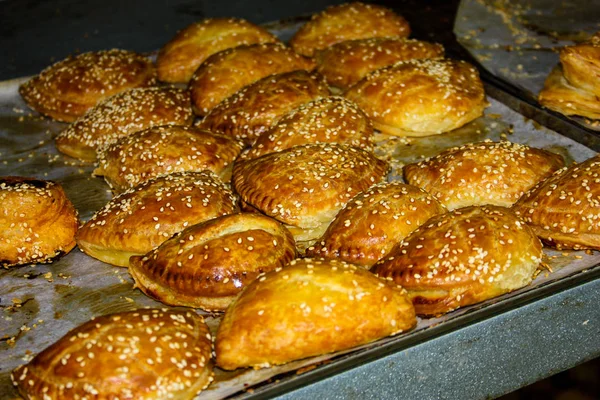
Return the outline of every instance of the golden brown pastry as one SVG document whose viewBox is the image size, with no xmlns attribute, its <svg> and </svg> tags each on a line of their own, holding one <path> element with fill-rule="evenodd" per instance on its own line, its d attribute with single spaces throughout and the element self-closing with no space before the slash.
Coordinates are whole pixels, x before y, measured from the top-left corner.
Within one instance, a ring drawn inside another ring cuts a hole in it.
<svg viewBox="0 0 600 400">
<path fill-rule="evenodd" d="M 27 364 L 19 367 L 12 372 L 11 379 L 21 395 L 28 399 L 60 400 L 65 399 L 192 399 L 199 392 L 208 386 L 213 379 L 213 364 L 211 358 L 211 335 L 202 317 L 191 311 L 159 309 L 139 309 L 133 311 L 111 314 L 95 318 L 77 327 L 40 353 Z"/>
<path fill-rule="evenodd" d="M 225 182 L 230 180 L 233 161 L 241 151 L 241 143 L 231 138 L 193 127 L 179 126 L 161 126 L 147 129 L 122 138 L 102 149 L 98 153 L 99 166 L 94 170 L 94 175 L 103 176 L 112 188 L 120 192 L 163 174 L 187 171 L 201 171 L 207 169 L 218 175 Z"/>
<path fill-rule="evenodd" d="M 20 94 L 28 105 L 35 110 L 56 120 L 70 122 L 74 121 L 103 99 L 132 88 L 150 86 L 156 83 L 156 71 L 151 61 L 147 58 L 131 51 L 114 49 L 110 50 L 84 53 L 74 57 L 70 56 L 47 68 L 19 87 Z"/>
<path fill-rule="evenodd" d="M 559 249 L 600 249 L 600 157 L 596 156 L 580 164 L 576 164 L 558 171 L 525 194 L 513 207 L 515 211 L 533 230 L 544 242 Z"/>
<path fill-rule="evenodd" d="M 189 84 L 194 112 L 198 115 L 203 116 L 222 101 L 244 87 L 267 76 L 301 69 L 309 71 L 315 66 L 313 61 L 295 53 L 289 48 L 277 43 L 268 43 L 246 46 L 244 45 L 222 51 L 211 56 L 194 72 Z"/>
<path fill-rule="evenodd" d="M 376 37 L 407 37 L 410 33 L 409 23 L 401 16 L 389 9 L 378 5 L 366 4 L 359 2 L 353 2 L 329 7 L 320 13 L 313 15 L 312 19 L 300 28 L 290 41 L 290 46 L 300 54 L 312 57 L 316 51 L 343 41 Z"/>
<path fill-rule="evenodd" d="M 295 108 L 316 98 L 329 95 L 329 90 L 322 76 L 318 74 L 311 74 L 303 70 L 298 70 L 281 74 L 271 75 L 247 86 L 222 101 L 208 113 L 199 125 L 200 128 L 224 134 L 243 141 L 247 144 L 252 144 L 285 114 Z"/>
<path fill-rule="evenodd" d="M 364 269 L 338 260 L 306 259 L 296 259 L 284 268 L 269 272 L 249 285 L 227 310 L 218 329 L 215 342 L 216 360 L 218 366 L 227 370 L 250 366 L 258 368 L 287 363 L 294 360 L 347 349 L 406 331 L 417 325 L 414 310 L 405 290 L 389 282 L 379 279 Z"/>
<path fill-rule="evenodd" d="M 370 153 L 361 149 L 335 144 L 311 144 L 313 145 L 298 146 L 251 160 L 238 162 L 234 165 L 233 180 L 235 189 L 243 201 L 261 212 L 286 224 L 297 241 L 309 241 L 320 237 L 338 212 L 356 194 L 383 180 L 388 172 L 388 165 Z"/>
<path fill-rule="evenodd" d="M 598 32 L 588 41 L 571 46 L 564 47 L 560 52 L 560 61 L 562 65 L 564 75 L 568 82 L 573 86 L 596 96 L 600 96 L 600 32 Z"/>
<path fill-rule="evenodd" d="M 266 30 L 244 19 L 232 18 L 212 18 L 191 24 L 182 30 L 163 47 L 159 51 L 157 59 L 158 76 L 161 81 L 175 83 L 187 83 L 199 65 L 211 55 L 223 50 L 241 45 L 249 45 L 259 43 L 278 42 L 277 38 Z"/>
<path fill-rule="evenodd" d="M 60 185 L 54 182 L 21 177 L 0 177 L 0 266 L 5 267 L 33 263 L 42 263 L 51 262 L 53 258 L 68 253 L 75 245 L 75 235 L 78 225 L 77 212 Z"/>
<path fill-rule="evenodd" d="M 473 206 L 456 210 L 432 218 L 406 238 L 391 251 L 386 258 L 374 265 L 371 271 L 402 286 L 408 291 L 418 315 L 437 316 L 461 307 L 480 302 L 517 289 L 529 284 L 540 263 L 542 255 L 542 245 L 531 229 L 509 209 L 496 206 Z"/>
<path fill-rule="evenodd" d="M 371 119 L 376 129 L 391 135 L 402 136 L 424 136 L 442 133 L 458 128 L 482 115 L 487 103 L 482 83 L 476 69 L 466 62 L 446 59 L 422 59 L 401 61 L 391 66 L 374 71 L 349 89 L 344 96 L 357 103 Z"/>
<path fill-rule="evenodd" d="M 327 48 L 316 53 L 317 71 L 322 74 L 330 85 L 342 89 L 346 89 L 353 85 L 371 72 L 399 61 L 414 59 L 423 59 L 443 57 L 444 49 L 442 45 L 423 41 L 395 37 L 383 38 L 374 38 L 344 41 Z"/>
<path fill-rule="evenodd" d="M 450 210 L 467 206 L 491 204 L 510 208 L 527 190 L 565 165 L 561 156 L 544 150 L 506 141 L 496 142 L 487 141 L 478 143 L 473 143 L 449 149 L 432 158 L 403 166 L 404 179 L 410 184 L 420 187 L 434 196 Z"/>
<path fill-rule="evenodd" d="M 237 212 L 236 200 L 230 190 L 211 172 L 206 170 L 201 172 L 186 172 L 164 175 L 141 184 L 115 197 L 79 229 L 77 236 L 77 244 L 83 252 L 106 263 L 125 267 L 129 266 L 129 258 L 134 255 L 143 255 L 186 227 L 220 216 Z"/>
<path fill-rule="evenodd" d="M 339 212 L 322 237 L 306 251 L 307 256 L 315 257 L 334 258 L 365 267 L 370 267 L 376 262 L 381 259 L 398 243 L 430 218 L 436 215 L 446 212 L 445 208 L 433 197 L 421 189 L 395 181 L 377 185 L 364 192 L 359 193 Z"/>
<path fill-rule="evenodd" d="M 294 240 L 291 234 L 283 225 L 271 218 L 259 214 L 241 213 L 220 217 L 185 229 L 145 255 L 131 257 L 129 270 L 137 285 L 144 293 L 167 304 L 202 308 L 209 311 L 224 311 L 241 290 L 261 274 L 282 267 L 295 258 L 296 253 Z"/>
<path fill-rule="evenodd" d="M 59 151 L 72 157 L 87 161 L 95 161 L 97 156 L 97 150 L 115 141 L 119 138 L 154 126 L 167 125 L 191 125 L 194 118 L 190 105 L 189 92 L 180 89 L 161 87 L 134 89 L 118 94 L 103 101 L 91 109 L 84 115 L 57 136 L 55 142 Z"/>
</svg>

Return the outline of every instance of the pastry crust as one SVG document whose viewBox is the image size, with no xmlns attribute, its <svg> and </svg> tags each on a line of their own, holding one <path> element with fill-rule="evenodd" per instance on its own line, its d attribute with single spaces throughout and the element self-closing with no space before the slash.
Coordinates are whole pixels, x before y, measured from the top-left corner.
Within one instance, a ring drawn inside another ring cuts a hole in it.
<svg viewBox="0 0 600 400">
<path fill-rule="evenodd" d="M 389 9 L 378 5 L 353 2 L 329 7 L 320 13 L 313 15 L 311 20 L 301 27 L 290 41 L 290 45 L 297 53 L 311 57 L 314 55 L 315 51 L 326 48 L 337 43 L 349 40 L 377 37 L 407 37 L 410 33 L 409 23 L 401 16 Z"/>
<path fill-rule="evenodd" d="M 408 183 L 419 187 L 432 194 L 450 210 L 468 206 L 489 204 L 510 207 L 528 190 L 565 165 L 561 156 L 544 150 L 506 141 L 496 142 L 487 141 L 478 143 L 473 143 L 449 149 L 432 158 L 404 166 L 403 170 L 404 178 Z"/>
<path fill-rule="evenodd" d="M 257 368 L 286 363 L 294 360 L 347 349 L 406 331 L 417 325 L 414 310 L 405 290 L 391 283 L 379 279 L 362 268 L 337 260 L 307 259 L 297 259 L 282 269 L 270 272 L 249 285 L 227 310 L 218 329 L 215 342 L 216 360 L 218 367 L 229 370 L 250 366 Z"/>
<path fill-rule="evenodd" d="M 27 364 L 19 367 L 12 372 L 11 379 L 23 397 L 29 399 L 81 399 L 92 398 L 100 400 L 117 399 L 193 399 L 196 394 L 208 386 L 213 379 L 213 363 L 211 357 L 211 335 L 203 318 L 191 311 L 159 309 L 139 309 L 132 311 L 111 314 L 95 318 L 77 327 L 40 353 Z"/>
<path fill-rule="evenodd" d="M 596 96 L 600 96 L 600 32 L 597 32 L 589 41 L 571 46 L 564 47 L 560 52 L 560 61 L 562 65 L 564 75 L 568 82 L 573 86 Z"/>
<path fill-rule="evenodd" d="M 158 53 L 157 62 L 158 77 L 161 81 L 173 83 L 187 83 L 191 78 L 194 72 L 209 56 L 223 50 L 241 45 L 248 45 L 260 43 L 276 42 L 280 41 L 276 37 L 263 28 L 243 19 L 233 18 L 211 18 L 192 24 L 177 33 Z"/>
<path fill-rule="evenodd" d="M 178 172 L 210 170 L 216 174 L 225 182 L 230 181 L 233 162 L 242 149 L 241 143 L 228 137 L 193 127 L 179 126 L 160 126 L 141 131 L 122 138 L 102 149 L 98 153 L 99 166 L 94 170 L 94 175 L 103 176 L 106 181 L 114 190 L 121 192 L 160 175 Z"/>
<path fill-rule="evenodd" d="M 542 245 L 531 229 L 509 209 L 496 206 L 473 206 L 456 210 L 432 218 L 395 247 L 386 258 L 375 264 L 371 271 L 402 286 L 408 291 L 418 315 L 437 316 L 461 307 L 480 302 L 520 288 L 529 284 L 541 261 Z"/>
<path fill-rule="evenodd" d="M 224 311 L 241 290 L 261 274 L 282 267 L 295 258 L 296 253 L 294 240 L 291 234 L 283 225 L 271 218 L 258 214 L 241 213 L 220 217 L 185 229 L 145 255 L 131 257 L 129 270 L 138 287 L 146 294 L 167 304 L 202 308 L 208 311 Z"/>
<path fill-rule="evenodd" d="M 20 86 L 19 91 L 26 103 L 33 109 L 56 120 L 68 122 L 73 122 L 100 101 L 111 96 L 132 88 L 150 86 L 156 84 L 156 71 L 151 61 L 147 58 L 131 51 L 114 49 L 110 50 L 84 53 L 76 56 L 71 56 L 45 69 L 39 74 Z"/>
<path fill-rule="evenodd" d="M 312 246 L 307 249 L 306 256 L 315 257 L 334 258 L 365 267 L 370 267 L 392 250 L 394 246 L 433 216 L 446 212 L 445 208 L 433 197 L 421 189 L 396 181 L 373 186 L 367 191 L 359 193 L 339 212 L 322 237 Z"/>
<path fill-rule="evenodd" d="M 482 83 L 476 69 L 466 62 L 446 59 L 422 59 L 401 61 L 391 66 L 374 71 L 349 89 L 344 96 L 356 102 L 372 120 L 376 129 L 388 134 L 398 136 L 425 136 L 443 133 L 460 127 L 482 115 L 487 103 Z"/>
<path fill-rule="evenodd" d="M 154 126 L 167 125 L 191 125 L 194 117 L 190 107 L 190 100 L 188 92 L 182 89 L 159 87 L 134 89 L 118 94 L 103 101 L 91 109 L 84 115 L 57 136 L 55 142 L 59 151 L 72 157 L 87 161 L 95 161 L 98 150 L 122 137 Z"/>
<path fill-rule="evenodd" d="M 224 134 L 243 141 L 247 144 L 251 145 L 286 113 L 297 107 L 314 99 L 330 94 L 328 87 L 321 75 L 300 70 L 268 76 L 243 88 L 221 102 L 208 113 L 199 125 L 200 128 Z"/>
<path fill-rule="evenodd" d="M 309 71 L 313 69 L 315 65 L 313 61 L 295 53 L 290 48 L 278 43 L 267 43 L 248 46 L 244 45 L 222 51 L 211 56 L 196 70 L 190 81 L 189 86 L 194 112 L 198 115 L 203 116 L 225 99 L 244 87 L 250 84 L 270 75 L 288 72 L 296 70 L 304 70 Z"/>
<path fill-rule="evenodd" d="M 0 266 L 7 268 L 11 266 L 33 263 L 45 263 L 50 262 L 56 257 L 68 253 L 75 245 L 75 235 L 78 225 L 77 212 L 62 188 L 58 183 L 30 178 L 8 176 L 10 177 L 0 177 Z"/>
<path fill-rule="evenodd" d="M 189 226 L 220 216 L 238 212 L 236 200 L 230 190 L 211 172 L 206 170 L 201 172 L 187 172 L 165 175 L 145 182 L 115 197 L 79 229 L 77 236 L 77 244 L 83 252 L 106 263 L 125 267 L 129 266 L 129 258 L 134 255 L 142 255 L 164 242 L 174 234 Z"/>
</svg>

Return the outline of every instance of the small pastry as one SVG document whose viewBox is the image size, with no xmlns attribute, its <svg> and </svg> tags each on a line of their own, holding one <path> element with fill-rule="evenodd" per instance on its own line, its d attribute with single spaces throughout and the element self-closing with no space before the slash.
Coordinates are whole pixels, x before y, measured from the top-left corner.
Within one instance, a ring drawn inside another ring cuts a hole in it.
<svg viewBox="0 0 600 400">
<path fill-rule="evenodd" d="M 33 109 L 58 121 L 73 122 L 102 100 L 116 94 L 132 88 L 150 86 L 156 83 L 156 72 L 151 60 L 139 54 L 124 50 L 114 49 L 110 50 L 84 53 L 74 57 L 70 56 L 47 68 L 19 87 L 19 92 L 27 104 Z"/>
<path fill-rule="evenodd" d="M 496 142 L 486 141 L 449 149 L 432 158 L 403 166 L 404 179 L 410 184 L 420 187 L 434 196 L 450 210 L 468 206 L 489 204 L 508 207 L 515 203 L 524 193 L 545 178 L 565 165 L 561 156 L 544 150 L 506 141 Z"/>
<path fill-rule="evenodd" d="M 125 267 L 129 266 L 129 258 L 134 255 L 142 255 L 164 242 L 174 234 L 189 226 L 221 216 L 237 212 L 236 200 L 230 190 L 211 172 L 206 170 L 201 172 L 184 172 L 161 176 L 147 181 L 115 197 L 80 228 L 77 234 L 77 244 L 83 252 L 106 263 Z"/>
<path fill-rule="evenodd" d="M 213 381 L 213 364 L 211 358 L 212 345 L 210 332 L 202 317 L 191 311 L 159 309 L 139 309 L 132 311 L 116 313 L 94 318 L 70 331 L 56 342 L 37 355 L 27 364 L 19 367 L 12 372 L 11 377 L 13 383 L 24 398 L 53 400 L 70 399 L 192 399 Z"/>
<path fill-rule="evenodd" d="M 54 258 L 67 253 L 75 246 L 75 235 L 78 225 L 77 212 L 60 185 L 54 182 L 21 177 L 0 177 L 0 266 L 5 267 L 33 263 L 44 263 L 51 262 Z"/>
<path fill-rule="evenodd" d="M 103 101 L 91 109 L 84 115 L 57 136 L 55 142 L 59 151 L 72 157 L 87 161 L 95 161 L 97 156 L 97 150 L 115 141 L 121 137 L 155 126 L 166 125 L 191 125 L 194 117 L 190 107 L 190 101 L 188 91 L 172 88 L 155 87 L 151 88 L 134 89 L 118 94 Z"/>
<path fill-rule="evenodd" d="M 600 97 L 600 32 L 598 32 L 588 41 L 571 46 L 563 47 L 560 52 L 560 61 L 562 65 L 564 75 L 568 82 L 573 86 L 596 96 Z"/>
<path fill-rule="evenodd" d="M 496 206 L 473 206 L 456 210 L 432 218 L 396 246 L 385 258 L 374 265 L 371 271 L 379 276 L 402 286 L 407 290 L 418 315 L 437 316 L 461 307 L 477 303 L 523 287 L 530 283 L 541 261 L 542 245 L 531 229 L 509 209 Z"/>
<path fill-rule="evenodd" d="M 241 290 L 261 274 L 282 267 L 295 258 L 295 245 L 293 237 L 283 225 L 271 218 L 259 214 L 241 213 L 221 217 L 189 227 L 165 242 L 145 255 L 131 257 L 129 270 L 137 286 L 146 294 L 169 305 L 197 307 L 210 311 L 224 311 Z"/>
<path fill-rule="evenodd" d="M 377 278 L 362 268 L 337 260 L 307 259 L 296 259 L 284 268 L 269 272 L 249 285 L 226 311 L 218 330 L 215 343 L 216 361 L 219 367 L 228 370 L 244 367 L 262 368 L 282 364 L 299 359 L 347 349 L 406 331 L 417 325 L 414 310 L 405 290 L 395 285 Z"/>
</svg>

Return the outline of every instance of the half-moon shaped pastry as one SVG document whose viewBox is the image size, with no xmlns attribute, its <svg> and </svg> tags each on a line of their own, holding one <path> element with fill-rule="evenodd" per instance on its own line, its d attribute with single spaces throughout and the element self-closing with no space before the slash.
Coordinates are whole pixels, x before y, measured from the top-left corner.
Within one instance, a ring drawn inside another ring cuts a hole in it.
<svg viewBox="0 0 600 400">
<path fill-rule="evenodd" d="M 152 63 L 148 58 L 136 53 L 124 50 L 113 49 L 111 50 L 84 53 L 74 57 L 70 56 L 45 69 L 39 74 L 22 85 L 19 89 L 20 94 L 28 105 L 35 110 L 56 120 L 70 122 L 74 121 L 103 99 L 132 88 L 150 86 L 156 83 L 156 72 Z"/>
<path fill-rule="evenodd" d="M 565 165 L 561 156 L 544 150 L 506 141 L 496 142 L 487 141 L 478 143 L 473 143 L 449 149 L 432 158 L 404 166 L 403 170 L 404 178 L 408 183 L 419 187 L 433 195 L 450 210 L 467 206 L 488 204 L 509 207 L 513 204 L 528 190 Z"/>
<path fill-rule="evenodd" d="M 544 242 L 559 249 L 593 249 L 600 250 L 600 157 L 596 156 L 580 164 L 575 164 L 570 167 L 558 171 L 525 194 L 513 207 L 515 211 L 533 230 Z"/>
<path fill-rule="evenodd" d="M 393 37 L 383 38 L 379 37 L 366 39 L 352 40 L 338 43 L 316 53 L 317 71 L 322 74 L 330 85 L 342 89 L 346 89 L 353 85 L 371 72 L 398 62 L 411 59 L 423 59 L 443 57 L 444 49 L 442 45 L 418 40 Z"/>
<path fill-rule="evenodd" d="M 138 287 L 146 294 L 167 304 L 202 308 L 209 311 L 223 311 L 234 300 L 238 293 L 261 274 L 282 267 L 295 258 L 296 253 L 294 240 L 291 234 L 283 225 L 271 218 L 256 213 L 242 213 L 220 217 L 185 229 L 145 255 L 131 257 L 129 270 Z"/>
<path fill-rule="evenodd" d="M 418 315 L 437 316 L 461 307 L 480 302 L 517 289 L 529 284 L 541 261 L 542 245 L 532 230 L 509 209 L 496 206 L 473 206 L 456 210 L 432 218 L 400 243 L 385 258 L 374 265 L 371 271 L 402 286 L 408 291 Z"/>
<path fill-rule="evenodd" d="M 209 56 L 223 50 L 241 45 L 249 45 L 259 43 L 278 42 L 277 38 L 263 28 L 243 19 L 233 18 L 212 18 L 191 24 L 182 30 L 163 47 L 159 51 L 157 58 L 157 64 L 158 76 L 161 81 L 175 83 L 187 83 L 195 71 Z"/>
<path fill-rule="evenodd" d="M 338 260 L 306 259 L 296 259 L 284 268 L 269 272 L 248 286 L 226 311 L 218 330 L 215 343 L 217 366 L 227 370 L 250 366 L 258 368 L 287 363 L 294 360 L 347 349 L 406 331 L 417 325 L 414 310 L 405 290 L 389 282 L 379 279 L 364 269 Z"/>
<path fill-rule="evenodd" d="M 109 185 L 114 189 L 120 192 L 163 174 L 187 171 L 201 171 L 207 169 L 218 175 L 225 182 L 230 180 L 233 162 L 240 152 L 242 147 L 239 142 L 231 138 L 193 127 L 179 126 L 161 126 L 147 129 L 122 138 L 102 149 L 98 153 L 99 166 L 93 171 L 95 175 L 103 176 Z"/>
<path fill-rule="evenodd" d="M 399 136 L 424 136 L 442 133 L 458 128 L 482 115 L 487 103 L 482 83 L 476 69 L 466 62 L 446 59 L 422 59 L 401 61 L 391 66 L 374 71 L 349 89 L 344 95 L 358 104 L 372 120 L 375 128 L 387 134 Z"/>
<path fill-rule="evenodd" d="M 53 258 L 68 253 L 75 245 L 75 235 L 78 225 L 77 212 L 60 185 L 54 182 L 21 177 L 14 177 L 0 177 L 0 266 L 5 267 L 33 263 L 42 263 L 51 262 Z"/>
<path fill-rule="evenodd" d="M 237 212 L 236 200 L 230 190 L 211 172 L 206 170 L 201 172 L 185 172 L 166 175 L 147 181 L 115 197 L 79 229 L 77 236 L 77 244 L 83 252 L 106 263 L 125 267 L 129 266 L 129 258 L 134 255 L 142 255 L 161 244 L 173 235 L 189 226 L 221 216 Z"/>
<path fill-rule="evenodd" d="M 24 398 L 56 400 L 63 399 L 191 399 L 213 381 L 213 364 L 211 358 L 212 345 L 210 332 L 202 317 L 191 311 L 159 309 L 140 309 L 132 311 L 111 314 L 95 318 L 75 328 L 36 356 L 27 364 L 19 367 L 12 372 L 11 377 L 13 383 Z"/>
<path fill-rule="evenodd" d="M 306 251 L 307 256 L 315 257 L 334 258 L 366 267 L 370 267 L 385 256 L 392 248 L 431 217 L 446 212 L 445 208 L 433 197 L 421 189 L 397 181 L 373 186 L 367 191 L 359 193 L 339 212 L 322 237 Z"/>
<path fill-rule="evenodd" d="M 155 126 L 166 125 L 191 125 L 194 118 L 190 105 L 190 100 L 188 92 L 181 89 L 162 87 L 134 89 L 120 93 L 103 101 L 91 109 L 84 115 L 57 136 L 55 142 L 59 151 L 72 157 L 87 161 L 95 161 L 97 156 L 97 150 L 121 137 Z"/>
<path fill-rule="evenodd" d="M 568 82 L 573 86 L 600 97 L 600 32 L 598 32 L 588 41 L 571 46 L 563 47 L 560 52 L 560 61 L 562 65 L 564 75 Z"/>
<path fill-rule="evenodd" d="M 316 98 L 329 95 L 330 93 L 326 83 L 321 75 L 300 70 L 279 74 L 271 75 L 247 86 L 225 99 L 210 111 L 200 123 L 198 127 L 227 135 L 243 141 L 247 144 L 252 144 L 285 114 L 295 108 Z"/>
<path fill-rule="evenodd" d="M 316 51 L 343 41 L 376 37 L 407 37 L 410 32 L 409 24 L 403 17 L 384 7 L 378 5 L 353 2 L 329 7 L 320 13 L 313 15 L 311 20 L 301 27 L 290 41 L 290 45 L 297 53 L 312 57 Z"/>
<path fill-rule="evenodd" d="M 338 212 L 352 197 L 384 179 L 388 171 L 388 164 L 378 159 L 370 153 L 361 149 L 335 144 L 311 144 L 313 145 L 298 146 L 279 152 L 271 153 L 256 159 L 238 162 L 234 165 L 233 180 L 235 189 L 243 201 L 265 214 L 286 224 L 297 241 L 309 241 L 320 237 Z"/>
<path fill-rule="evenodd" d="M 222 51 L 211 56 L 196 70 L 191 79 L 189 85 L 194 112 L 198 115 L 204 116 L 214 107 L 222 101 L 244 87 L 267 76 L 301 69 L 311 71 L 315 66 L 313 61 L 295 53 L 290 48 L 278 43 L 267 43 L 248 46 L 244 45 Z"/>
</svg>

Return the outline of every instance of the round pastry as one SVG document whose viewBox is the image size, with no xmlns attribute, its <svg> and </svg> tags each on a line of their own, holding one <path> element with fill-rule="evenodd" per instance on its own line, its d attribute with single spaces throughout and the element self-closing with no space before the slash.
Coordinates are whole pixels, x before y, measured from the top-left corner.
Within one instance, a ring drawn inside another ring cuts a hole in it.
<svg viewBox="0 0 600 400">
<path fill-rule="evenodd" d="M 293 237 L 283 225 L 271 218 L 258 214 L 243 213 L 224 216 L 187 228 L 145 255 L 131 257 L 129 270 L 137 285 L 144 293 L 167 304 L 202 308 L 209 311 L 223 311 L 234 300 L 238 293 L 261 274 L 282 267 L 295 258 L 295 245 Z"/>
<path fill-rule="evenodd" d="M 306 251 L 307 256 L 316 256 L 339 259 L 365 267 L 369 267 L 382 258 L 398 243 L 430 218 L 436 215 L 446 212 L 445 208 L 433 197 L 419 188 L 397 182 L 378 184 L 367 191 L 359 193 L 339 212 L 322 237 Z"/>
<path fill-rule="evenodd" d="M 281 74 L 271 75 L 249 85 L 240 90 L 224 100 L 211 110 L 199 124 L 201 128 L 231 136 L 251 145 L 278 120 L 285 114 L 295 108 L 316 98 L 329 95 L 329 90 L 322 76 L 315 74 L 311 74 L 303 70 L 298 70 Z"/>
<path fill-rule="evenodd" d="M 406 238 L 389 253 L 387 257 L 374 265 L 371 271 L 404 287 L 408 292 L 418 315 L 437 316 L 461 307 L 480 302 L 523 287 L 530 283 L 541 261 L 542 245 L 531 229 L 509 209 L 496 206 L 473 206 L 456 210 L 432 218 Z"/>
<path fill-rule="evenodd" d="M 290 45 L 297 53 L 312 57 L 316 51 L 343 41 L 376 37 L 407 37 L 410 33 L 409 23 L 401 16 L 389 9 L 378 5 L 360 3 L 359 1 L 346 4 L 331 6 L 320 13 L 312 16 L 311 20 L 301 27 L 290 41 Z"/>
<path fill-rule="evenodd" d="M 187 91 L 174 88 L 155 87 L 149 88 L 134 89 L 120 93 L 103 101 L 91 109 L 84 115 L 57 136 L 55 142 L 58 150 L 72 157 L 87 161 L 95 161 L 97 156 L 97 150 L 115 141 L 119 138 L 150 127 L 164 125 L 191 125 L 194 117 L 190 105 L 190 99 Z"/>
<path fill-rule="evenodd" d="M 212 18 L 191 24 L 182 30 L 163 47 L 159 51 L 157 58 L 157 66 L 158 76 L 161 81 L 175 83 L 187 83 L 195 71 L 209 56 L 223 50 L 241 45 L 249 45 L 258 43 L 279 42 L 276 37 L 264 29 L 243 19 L 231 18 Z"/>
<path fill-rule="evenodd" d="M 496 142 L 486 141 L 452 148 L 444 151 L 435 157 L 412 164 L 405 165 L 403 169 L 404 178 L 408 183 L 419 187 L 433 195 L 450 210 L 467 206 L 491 204 L 510 208 L 527 190 L 565 165 L 561 156 L 544 150 L 506 141 Z"/>
<path fill-rule="evenodd" d="M 51 262 L 53 258 L 68 253 L 75 245 L 75 235 L 78 225 L 77 212 L 60 185 L 51 181 L 46 181 L 29 178 L 11 177 L 0 177 L 0 265 L 5 268 L 16 265 Z"/>
<path fill-rule="evenodd" d="M 588 41 L 571 46 L 563 47 L 560 52 L 560 61 L 562 65 L 564 76 L 571 85 L 594 95 L 600 97 L 600 32 L 598 32 Z"/>
<path fill-rule="evenodd" d="M 372 120 L 375 128 L 387 134 L 399 136 L 424 136 L 442 133 L 458 128 L 482 115 L 487 103 L 482 83 L 476 69 L 466 62 L 446 59 L 422 59 L 401 61 L 391 66 L 374 71 L 349 89 L 344 96 L 356 102 Z"/>
<path fill-rule="evenodd" d="M 211 56 L 196 70 L 191 79 L 189 85 L 194 112 L 198 115 L 204 116 L 214 107 L 222 101 L 244 87 L 267 76 L 301 69 L 309 71 L 314 68 L 314 62 L 295 53 L 289 48 L 277 43 L 249 45 L 244 45 L 222 51 Z"/>
<path fill-rule="evenodd" d="M 122 138 L 102 149 L 98 153 L 99 166 L 94 170 L 94 175 L 103 176 L 109 185 L 114 189 L 120 192 L 163 174 L 187 171 L 201 171 L 207 169 L 218 175 L 225 182 L 230 180 L 233 161 L 241 151 L 241 143 L 228 137 L 193 127 L 179 126 L 161 126 L 147 129 Z"/>
<path fill-rule="evenodd" d="M 399 61 L 414 59 L 423 59 L 443 57 L 444 49 L 442 45 L 423 41 L 395 37 L 352 40 L 338 43 L 316 53 L 317 71 L 322 74 L 330 85 L 342 89 L 346 89 L 353 85 L 371 72 Z"/>
<path fill-rule="evenodd" d="M 206 170 L 201 172 L 184 172 L 161 176 L 147 181 L 115 197 L 80 228 L 77 234 L 77 244 L 83 252 L 106 263 L 125 267 L 129 266 L 129 258 L 134 255 L 143 255 L 186 227 L 220 216 L 238 212 L 235 198 L 227 186 L 220 181 L 212 172 Z"/>
<path fill-rule="evenodd" d="M 156 72 L 152 63 L 148 58 L 136 53 L 124 50 L 114 49 L 110 50 L 84 53 L 73 57 L 71 56 L 47 68 L 19 87 L 20 94 L 28 105 L 33 109 L 56 120 L 70 122 L 74 121 L 102 100 L 123 91 L 133 88 L 153 85 L 156 81 Z"/>
<path fill-rule="evenodd" d="M 338 260 L 306 259 L 296 259 L 284 268 L 269 272 L 249 285 L 226 311 L 218 330 L 215 343 L 217 366 L 227 370 L 250 366 L 258 368 L 287 363 L 294 360 L 347 349 L 406 331 L 417 325 L 414 310 L 405 290 L 392 283 L 379 279 L 364 269 Z"/>
<path fill-rule="evenodd" d="M 53 400 L 66 399 L 191 399 L 213 381 L 213 364 L 211 358 L 211 335 L 203 318 L 191 311 L 159 309 L 140 309 L 132 311 L 111 314 L 95 318 L 70 331 L 66 335 L 34 357 L 28 364 L 19 367 L 12 372 L 11 377 L 13 383 L 24 398 Z"/>
</svg>

